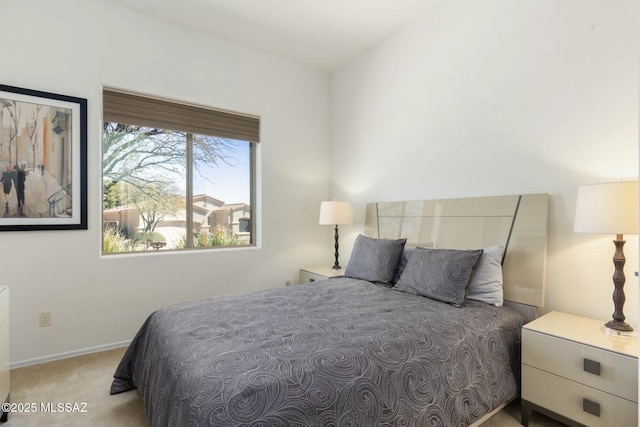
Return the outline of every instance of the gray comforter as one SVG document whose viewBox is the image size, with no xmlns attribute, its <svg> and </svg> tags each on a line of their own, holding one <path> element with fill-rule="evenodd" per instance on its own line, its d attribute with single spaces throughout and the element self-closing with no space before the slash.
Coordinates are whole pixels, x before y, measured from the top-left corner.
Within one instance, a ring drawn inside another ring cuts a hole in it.
<svg viewBox="0 0 640 427">
<path fill-rule="evenodd" d="M 110 394 L 138 388 L 152 426 L 376 426 L 380 425 L 451 426 L 468 425 L 518 394 L 520 331 L 525 319 L 513 310 L 469 301 L 461 308 L 358 280 L 342 278 L 287 288 L 180 303 L 153 312 L 136 335 L 115 373 Z"/>
</svg>

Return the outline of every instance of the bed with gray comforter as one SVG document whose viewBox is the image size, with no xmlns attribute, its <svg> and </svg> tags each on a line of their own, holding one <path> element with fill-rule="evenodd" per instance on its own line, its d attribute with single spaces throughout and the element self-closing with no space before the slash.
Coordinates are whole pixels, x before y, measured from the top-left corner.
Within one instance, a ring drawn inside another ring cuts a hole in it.
<svg viewBox="0 0 640 427">
<path fill-rule="evenodd" d="M 513 309 L 469 301 L 461 308 L 362 280 L 338 278 L 300 286 L 180 303 L 156 311 L 150 315 L 133 340 L 117 369 L 111 389 L 112 394 L 139 389 L 151 426 L 414 426 L 456 426 L 469 425 L 519 393 L 520 331 L 525 319 Z"/>
</svg>

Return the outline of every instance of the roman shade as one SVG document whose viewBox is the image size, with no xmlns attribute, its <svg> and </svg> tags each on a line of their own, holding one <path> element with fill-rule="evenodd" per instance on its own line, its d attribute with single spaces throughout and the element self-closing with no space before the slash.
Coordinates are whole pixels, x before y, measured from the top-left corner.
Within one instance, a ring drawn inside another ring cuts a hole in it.
<svg viewBox="0 0 640 427">
<path fill-rule="evenodd" d="M 172 130 L 259 143 L 259 129 L 260 121 L 258 117 L 172 101 L 140 95 L 112 89 L 103 88 L 103 117 L 104 121 Z"/>
</svg>

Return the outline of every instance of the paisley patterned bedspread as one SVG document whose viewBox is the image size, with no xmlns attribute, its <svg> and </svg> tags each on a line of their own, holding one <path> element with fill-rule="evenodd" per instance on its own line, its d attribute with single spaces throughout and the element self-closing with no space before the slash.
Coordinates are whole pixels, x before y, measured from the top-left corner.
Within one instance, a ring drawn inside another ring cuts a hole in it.
<svg viewBox="0 0 640 427">
<path fill-rule="evenodd" d="M 392 426 L 460 426 L 470 424 L 519 393 L 520 331 L 525 319 L 514 310 L 469 301 L 461 308 L 355 279 L 339 278 L 299 286 L 181 303 L 158 310 L 150 315 L 133 340 L 115 373 L 110 394 L 138 388 L 152 426 Z"/>
</svg>

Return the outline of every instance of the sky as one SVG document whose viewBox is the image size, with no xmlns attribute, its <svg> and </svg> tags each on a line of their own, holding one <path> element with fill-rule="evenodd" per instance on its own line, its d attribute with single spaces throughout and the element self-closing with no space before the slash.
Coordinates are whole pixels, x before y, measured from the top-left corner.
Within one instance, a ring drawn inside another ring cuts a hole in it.
<svg viewBox="0 0 640 427">
<path fill-rule="evenodd" d="M 201 173 L 206 175 L 212 183 L 203 178 L 196 171 L 194 174 L 194 195 L 199 194 L 206 194 L 227 203 L 243 203 L 250 204 L 250 158 L 249 151 L 250 143 L 243 141 L 233 141 L 236 146 L 236 151 L 234 154 L 234 158 L 230 159 L 231 166 L 221 161 L 217 166 L 212 168 L 208 167 L 201 170 Z"/>
</svg>

